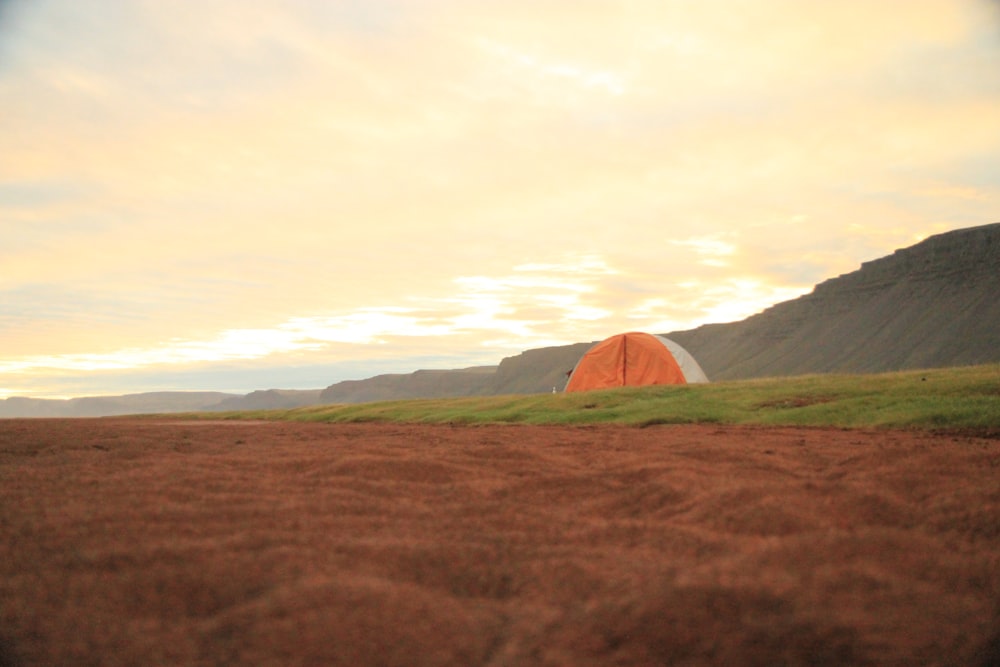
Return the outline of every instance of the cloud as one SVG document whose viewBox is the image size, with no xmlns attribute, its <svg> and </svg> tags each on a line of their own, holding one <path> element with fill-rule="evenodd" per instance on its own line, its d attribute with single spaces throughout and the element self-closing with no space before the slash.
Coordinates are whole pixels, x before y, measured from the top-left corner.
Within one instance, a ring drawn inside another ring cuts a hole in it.
<svg viewBox="0 0 1000 667">
<path fill-rule="evenodd" d="M 920 0 L 901 10 L 890 3 L 772 0 L 734 5 L 730 2 L 427 2 L 276 3 L 226 0 L 209 5 L 51 1 L 15 4 L 0 27 L 0 296 L 7 335 L 2 363 L 111 365 L 125 359 L 142 367 L 307 358 L 323 364 L 392 354 L 435 359 L 463 347 L 483 356 L 549 343 L 596 339 L 625 327 L 667 330 L 743 316 L 934 232 L 995 221 L 1000 163 L 1000 47 L 982 1 Z"/>
<path fill-rule="evenodd" d="M 633 293 L 630 287 L 614 280 L 619 272 L 600 257 L 586 256 L 552 264 L 523 264 L 504 276 L 461 276 L 453 279 L 457 293 L 447 297 L 410 297 L 415 306 L 366 307 L 339 314 L 293 317 L 268 327 L 225 329 L 205 339 L 172 338 L 150 346 L 107 349 L 100 352 L 70 352 L 59 354 L 26 354 L 0 362 L 0 374 L 87 372 L 131 369 L 155 366 L 184 366 L 200 363 L 294 355 L 312 351 L 329 360 L 345 361 L 365 346 L 395 344 L 407 339 L 423 339 L 428 352 L 448 338 L 459 338 L 466 347 L 481 338 L 480 348 L 501 341 L 500 348 L 482 352 L 480 358 L 496 361 L 516 343 L 518 351 L 526 346 L 574 342 L 580 338 L 598 338 L 610 327 L 639 320 L 643 328 L 664 326 L 663 313 L 679 310 L 664 299 L 649 299 L 647 289 Z M 776 292 L 753 280 L 741 279 L 730 285 L 709 287 L 697 280 L 676 285 L 670 291 L 681 296 L 682 310 L 693 308 L 711 317 L 736 312 L 745 315 L 751 304 L 773 298 Z M 25 293 L 16 309 L 31 324 L 47 319 L 63 321 L 74 316 L 72 312 L 33 313 L 26 303 L 33 300 L 50 303 L 57 300 L 42 289 Z M 110 301 L 100 304 L 94 301 L 85 305 L 93 323 L 101 322 L 93 314 L 102 308 L 116 327 L 124 315 L 119 303 Z M 68 294 L 60 299 L 66 304 L 79 303 L 78 295 Z"/>
</svg>

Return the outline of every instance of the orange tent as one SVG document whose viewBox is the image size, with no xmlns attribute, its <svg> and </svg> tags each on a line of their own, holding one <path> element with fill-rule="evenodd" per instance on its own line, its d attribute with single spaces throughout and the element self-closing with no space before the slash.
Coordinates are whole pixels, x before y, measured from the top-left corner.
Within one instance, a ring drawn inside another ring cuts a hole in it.
<svg viewBox="0 0 1000 667">
<path fill-rule="evenodd" d="M 693 357 L 677 343 L 662 337 L 640 332 L 630 332 L 612 336 L 596 344 L 585 353 L 571 374 L 565 390 L 571 392 L 613 387 L 672 384 L 683 384 L 709 381 Z"/>
</svg>

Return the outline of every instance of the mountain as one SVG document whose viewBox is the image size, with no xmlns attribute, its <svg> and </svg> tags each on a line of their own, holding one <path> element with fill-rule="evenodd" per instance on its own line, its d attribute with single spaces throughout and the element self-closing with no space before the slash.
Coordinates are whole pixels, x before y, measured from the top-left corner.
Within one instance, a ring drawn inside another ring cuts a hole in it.
<svg viewBox="0 0 1000 667">
<path fill-rule="evenodd" d="M 691 351 L 711 380 L 738 379 L 834 372 L 862 373 L 1000 362 L 1000 223 L 937 234 L 917 244 L 861 265 L 860 269 L 820 283 L 811 293 L 776 305 L 737 323 L 713 324 L 665 334 Z M 165 392 L 55 400 L 14 397 L 0 401 L 0 417 L 104 416 L 141 413 L 289 408 L 321 403 L 347 403 L 394 399 L 537 393 L 563 389 L 568 373 L 593 341 L 534 349 L 503 359 L 498 365 L 449 370 L 426 370 L 339 382 L 321 390 L 264 390 L 242 395 L 213 392 Z"/>
<path fill-rule="evenodd" d="M 0 418 L 33 417 L 97 417 L 136 414 L 154 414 L 200 411 L 226 411 L 292 408 L 320 403 L 320 389 L 310 390 L 294 390 L 271 389 L 255 391 L 245 395 L 220 392 L 178 391 L 151 392 L 113 396 L 82 397 L 69 399 L 41 399 L 22 397 L 11 397 L 0 401 Z"/>
<path fill-rule="evenodd" d="M 215 403 L 206 409 L 213 411 L 244 410 L 273 409 L 288 409 L 321 403 L 320 395 L 322 390 L 297 390 L 269 389 L 254 391 L 245 395 L 235 395 Z"/>
<path fill-rule="evenodd" d="M 671 337 L 690 351 L 713 380 L 835 372 L 865 373 L 909 369 L 967 365 L 1000 361 L 1000 223 L 939 234 L 891 255 L 863 264 L 859 270 L 821 283 L 810 294 L 774 306 L 739 323 L 705 325 L 690 331 L 670 333 Z"/>
<path fill-rule="evenodd" d="M 218 392 L 148 392 L 116 396 L 83 397 L 63 400 L 55 399 L 40 399 L 21 397 L 12 397 L 0 401 L 0 417 L 90 417 L 148 413 L 162 413 L 196 411 L 209 409 L 224 400 L 237 395 Z"/>
<path fill-rule="evenodd" d="M 810 294 L 778 304 L 740 322 L 704 325 L 695 329 L 665 333 L 692 353 L 712 380 L 838 372 L 862 373 L 1000 362 L 1000 223 L 938 234 L 886 257 L 864 263 L 859 270 L 822 282 Z M 564 388 L 567 373 L 593 342 L 529 350 L 501 361 L 492 374 L 483 372 L 471 382 L 465 371 L 420 371 L 407 375 L 383 376 L 331 385 L 321 396 L 324 402 L 347 402 L 426 397 L 541 393 Z M 426 373 L 435 373 L 432 391 L 428 387 Z"/>
<path fill-rule="evenodd" d="M 320 394 L 320 403 L 350 403 L 415 397 L 430 398 L 481 395 L 495 375 L 497 366 L 484 366 L 453 370 L 420 370 L 407 374 L 385 374 L 362 380 L 352 380 L 339 382 L 328 387 Z"/>
</svg>

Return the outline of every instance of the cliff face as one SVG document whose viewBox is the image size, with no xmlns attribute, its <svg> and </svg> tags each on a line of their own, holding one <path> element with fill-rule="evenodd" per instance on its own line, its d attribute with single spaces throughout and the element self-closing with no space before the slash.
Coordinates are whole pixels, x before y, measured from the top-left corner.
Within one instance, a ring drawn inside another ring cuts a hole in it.
<svg viewBox="0 0 1000 667">
<path fill-rule="evenodd" d="M 711 379 L 729 379 L 825 372 L 870 372 L 973 364 L 1000 361 L 1000 223 L 933 236 L 918 244 L 864 265 L 857 271 L 820 283 L 811 294 L 780 304 L 738 323 L 708 325 L 689 331 L 667 334 L 688 349 L 699 361 Z"/>
</svg>

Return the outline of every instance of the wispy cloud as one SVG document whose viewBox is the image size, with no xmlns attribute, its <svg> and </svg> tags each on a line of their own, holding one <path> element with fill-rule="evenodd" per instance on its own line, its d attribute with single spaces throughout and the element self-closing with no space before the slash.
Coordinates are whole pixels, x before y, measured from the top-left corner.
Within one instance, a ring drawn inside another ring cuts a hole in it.
<svg viewBox="0 0 1000 667">
<path fill-rule="evenodd" d="M 30 387 L 36 374 L 58 371 L 113 377 L 100 369 L 210 367 L 212 362 L 326 364 L 347 359 L 446 359 L 460 348 L 483 360 L 539 344 L 592 340 L 625 328 L 675 329 L 742 317 L 934 232 L 995 221 L 1000 202 L 1000 47 L 993 3 L 976 0 L 919 0 L 902 8 L 892 3 L 767 0 L 735 6 L 729 2 L 425 2 L 277 3 L 261 0 L 188 3 L 53 2 L 6 4 L 0 31 L 0 357 L 7 388 Z"/>
<path fill-rule="evenodd" d="M 681 319 L 664 319 L 664 313 L 678 313 L 694 308 L 711 321 L 740 318 L 785 296 L 797 296 L 802 290 L 769 286 L 758 280 L 744 278 L 727 283 L 681 282 L 658 291 L 677 295 L 677 301 L 647 297 L 648 290 L 631 291 L 627 285 L 605 283 L 620 273 L 599 257 L 589 256 L 554 264 L 524 264 L 505 276 L 461 276 L 454 279 L 455 295 L 444 297 L 407 297 L 412 306 L 367 307 L 339 314 L 294 317 L 265 328 L 225 329 L 206 339 L 169 339 L 152 346 L 119 348 L 99 352 L 25 355 L 0 361 L 0 374 L 17 375 L 105 371 L 279 357 L 308 352 L 330 361 L 364 353 L 367 346 L 397 344 L 404 339 L 422 339 L 428 351 L 450 339 L 460 339 L 465 347 L 478 347 L 483 364 L 498 361 L 499 356 L 532 345 L 556 344 L 598 338 L 609 329 L 609 322 L 628 322 L 633 327 L 662 332 L 686 323 Z"/>
</svg>

